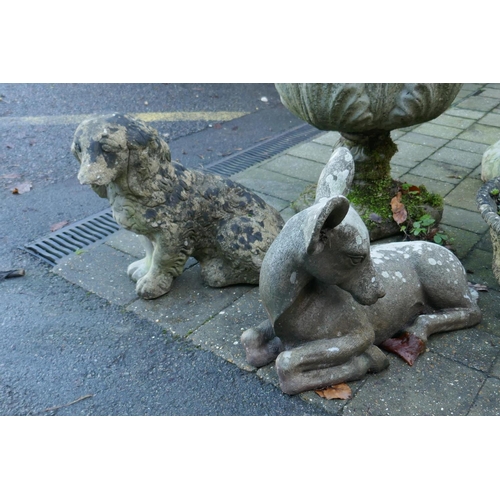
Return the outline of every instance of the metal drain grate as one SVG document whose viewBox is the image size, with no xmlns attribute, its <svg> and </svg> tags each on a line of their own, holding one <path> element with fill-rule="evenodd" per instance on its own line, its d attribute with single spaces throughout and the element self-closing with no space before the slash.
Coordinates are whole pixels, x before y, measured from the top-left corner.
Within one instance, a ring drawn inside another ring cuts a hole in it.
<svg viewBox="0 0 500 500">
<path fill-rule="evenodd" d="M 203 169 L 224 176 L 229 176 L 239 172 L 247 168 L 270 158 L 299 143 L 323 133 L 325 133 L 307 124 L 304 124 L 289 130 L 283 133 L 266 140 L 257 145 L 235 154 L 228 158 L 220 160 L 211 164 Z"/>
<path fill-rule="evenodd" d="M 94 215 L 65 227 L 44 238 L 35 241 L 24 246 L 24 250 L 50 264 L 55 265 L 63 258 L 79 250 L 86 249 L 103 242 L 108 237 L 118 231 L 121 227 L 113 220 L 111 207 Z M 213 163 L 204 168 L 204 170 L 224 176 L 230 176 L 276 155 L 293 146 L 322 133 L 324 133 L 307 124 L 297 127 L 264 141 L 259 144 L 232 156 Z"/>
<path fill-rule="evenodd" d="M 100 243 L 120 229 L 120 226 L 114 221 L 111 211 L 111 207 L 80 221 L 67 226 L 59 230 L 44 238 L 35 241 L 24 246 L 24 250 L 33 255 L 51 264 L 56 264 L 63 258 L 77 251 Z"/>
</svg>

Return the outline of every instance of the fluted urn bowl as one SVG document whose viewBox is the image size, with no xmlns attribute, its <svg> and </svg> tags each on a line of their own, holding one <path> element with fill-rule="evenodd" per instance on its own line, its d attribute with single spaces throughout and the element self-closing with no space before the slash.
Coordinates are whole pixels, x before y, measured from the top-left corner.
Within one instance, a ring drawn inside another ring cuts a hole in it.
<svg viewBox="0 0 500 500">
<path fill-rule="evenodd" d="M 434 119 L 446 110 L 452 103 L 462 85 L 451 83 L 277 83 L 275 86 L 285 107 L 297 116 L 321 130 L 336 131 L 349 134 L 362 134 L 374 131 L 388 131 L 421 123 Z"/>
</svg>

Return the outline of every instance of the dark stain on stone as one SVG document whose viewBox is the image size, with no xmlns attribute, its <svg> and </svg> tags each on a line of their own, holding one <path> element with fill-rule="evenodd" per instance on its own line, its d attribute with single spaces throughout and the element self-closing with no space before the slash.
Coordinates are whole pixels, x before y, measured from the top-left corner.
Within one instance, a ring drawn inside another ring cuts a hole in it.
<svg viewBox="0 0 500 500">
<path fill-rule="evenodd" d="M 146 210 L 145 215 L 146 219 L 155 219 L 157 216 L 157 211 L 151 208 Z"/>
</svg>

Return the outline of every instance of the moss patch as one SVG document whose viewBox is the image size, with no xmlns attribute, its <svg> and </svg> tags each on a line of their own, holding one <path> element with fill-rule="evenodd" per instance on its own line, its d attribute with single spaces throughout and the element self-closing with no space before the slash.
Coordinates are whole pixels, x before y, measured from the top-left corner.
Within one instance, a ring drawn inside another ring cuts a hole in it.
<svg viewBox="0 0 500 500">
<path fill-rule="evenodd" d="M 362 186 L 354 186 L 347 197 L 354 206 L 365 223 L 369 230 L 376 228 L 382 221 L 392 220 L 392 215 L 391 200 L 400 190 L 402 193 L 401 202 L 405 206 L 408 215 L 406 225 L 409 225 L 430 211 L 438 223 L 441 217 L 436 215 L 443 210 L 443 199 L 439 194 L 430 193 L 424 185 L 418 186 L 413 186 L 389 178 L 375 182 L 367 183 Z"/>
<path fill-rule="evenodd" d="M 392 217 L 391 200 L 400 190 L 402 194 L 401 202 L 405 205 L 408 215 L 405 225 L 411 228 L 411 224 L 427 213 L 431 214 L 436 221 L 436 226 L 439 221 L 443 206 L 443 198 L 437 194 L 430 193 L 424 185 L 416 187 L 390 178 L 377 181 L 353 186 L 347 197 L 353 205 L 370 231 L 377 229 L 382 223 L 394 222 Z M 291 208 L 297 213 L 312 205 L 315 199 L 316 189 L 316 183 L 307 187 L 295 201 L 291 203 Z"/>
</svg>

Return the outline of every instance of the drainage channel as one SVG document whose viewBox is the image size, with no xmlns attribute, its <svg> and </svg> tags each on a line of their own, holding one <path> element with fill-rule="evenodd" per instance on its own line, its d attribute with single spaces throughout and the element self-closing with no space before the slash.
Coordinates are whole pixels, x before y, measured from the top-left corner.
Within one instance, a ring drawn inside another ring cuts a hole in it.
<svg viewBox="0 0 500 500">
<path fill-rule="evenodd" d="M 113 220 L 111 209 L 109 208 L 82 220 L 74 223 L 54 232 L 50 235 L 44 238 L 35 241 L 24 246 L 22 249 L 50 264 L 55 265 L 65 257 L 83 249 L 87 249 L 100 243 L 120 229 L 119 225 Z"/>
<path fill-rule="evenodd" d="M 25 245 L 22 249 L 52 265 L 56 265 L 64 258 L 80 250 L 87 249 L 102 243 L 110 236 L 119 230 L 120 226 L 115 222 L 112 216 L 111 207 L 98 213 L 60 229 L 45 237 Z M 294 128 L 262 142 L 255 146 L 224 159 L 214 162 L 203 169 L 206 171 L 228 177 L 260 162 L 267 160 L 293 146 L 323 133 L 310 125 L 306 124 Z"/>
</svg>

